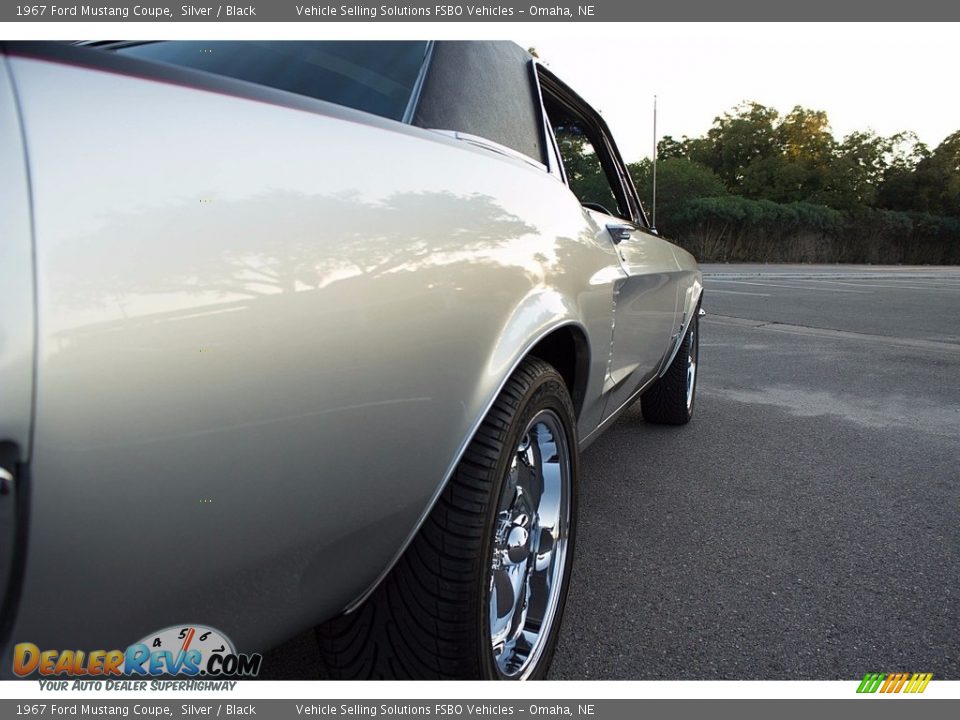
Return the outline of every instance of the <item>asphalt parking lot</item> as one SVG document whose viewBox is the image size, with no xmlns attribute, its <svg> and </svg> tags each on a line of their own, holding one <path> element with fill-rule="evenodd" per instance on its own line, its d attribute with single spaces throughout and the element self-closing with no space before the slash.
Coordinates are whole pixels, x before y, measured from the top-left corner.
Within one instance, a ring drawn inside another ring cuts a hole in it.
<svg viewBox="0 0 960 720">
<path fill-rule="evenodd" d="M 579 542 L 571 592 L 552 675 L 556 679 L 853 679 L 867 672 L 926 671 L 938 678 L 960 679 L 960 269 L 704 265 L 706 317 L 701 328 L 701 375 L 694 421 L 680 430 L 645 425 L 637 408 L 625 415 L 584 455 Z"/>
<path fill-rule="evenodd" d="M 932 672 L 937 679 L 960 679 L 960 268 L 906 268 L 704 265 L 707 315 L 701 329 L 701 373 L 695 420 L 683 429 L 645 425 L 637 406 L 583 454 L 578 546 L 568 606 L 551 675 L 553 679 L 854 679 L 870 672 Z M 317 677 L 315 650 L 309 632 L 270 654 L 264 664 L 272 678 Z"/>
</svg>

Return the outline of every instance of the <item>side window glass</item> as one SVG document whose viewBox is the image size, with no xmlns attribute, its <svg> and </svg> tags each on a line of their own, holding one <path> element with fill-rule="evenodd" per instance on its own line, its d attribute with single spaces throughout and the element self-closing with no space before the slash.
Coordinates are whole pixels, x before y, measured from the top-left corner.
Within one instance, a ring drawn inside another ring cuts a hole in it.
<svg viewBox="0 0 960 720">
<path fill-rule="evenodd" d="M 570 189 L 584 206 L 596 210 L 602 210 L 607 214 L 629 219 L 629 212 L 620 200 L 621 193 L 615 190 L 609 178 L 600 153 L 604 152 L 601 139 L 589 130 L 587 124 L 572 113 L 545 97 L 545 106 L 550 124 L 553 130 Z"/>
<path fill-rule="evenodd" d="M 426 55 L 428 44 L 423 41 L 256 41 L 164 41 L 138 44 L 115 49 L 121 54 L 205 71 L 328 101 L 399 121 L 403 117 Z"/>
</svg>

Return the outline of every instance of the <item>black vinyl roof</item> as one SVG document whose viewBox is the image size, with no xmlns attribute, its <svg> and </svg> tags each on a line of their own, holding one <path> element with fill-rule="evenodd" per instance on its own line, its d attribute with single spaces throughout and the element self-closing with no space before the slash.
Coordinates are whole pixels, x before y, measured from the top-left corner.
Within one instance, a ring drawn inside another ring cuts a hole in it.
<svg viewBox="0 0 960 720">
<path fill-rule="evenodd" d="M 432 50 L 429 66 L 412 120 L 412 124 L 426 128 L 463 132 L 496 142 L 541 162 L 545 162 L 542 138 L 542 126 L 531 55 L 515 43 L 503 41 L 436 41 Z"/>
</svg>

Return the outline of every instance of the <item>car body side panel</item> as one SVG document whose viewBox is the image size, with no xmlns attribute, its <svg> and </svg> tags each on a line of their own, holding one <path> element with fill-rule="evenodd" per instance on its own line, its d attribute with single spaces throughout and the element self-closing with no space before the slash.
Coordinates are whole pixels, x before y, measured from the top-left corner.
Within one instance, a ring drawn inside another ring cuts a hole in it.
<svg viewBox="0 0 960 720">
<path fill-rule="evenodd" d="M 31 210 L 27 164 L 15 90 L 5 58 L 0 54 L 0 466 L 2 489 L 0 493 L 0 648 L 8 642 L 18 607 L 29 534 L 29 460 L 32 426 L 35 326 L 34 277 Z"/>
<path fill-rule="evenodd" d="M 666 372 L 677 353 L 695 312 L 699 309 L 703 291 L 703 284 L 702 275 L 692 254 L 685 250 L 676 246 L 671 246 L 675 257 L 678 270 L 675 277 L 675 281 L 677 300 L 677 316 L 668 351 L 664 356 L 657 374 L 661 376 Z"/>
<path fill-rule="evenodd" d="M 577 324 L 595 351 L 579 431 L 586 436 L 600 419 L 602 377 L 610 341 L 613 284 L 622 274 L 612 247 L 557 178 L 521 162 L 398 123 L 395 130 L 184 87 L 32 59 L 10 60 L 19 89 L 30 156 L 36 223 L 38 314 L 38 363 L 31 551 L 15 640 L 51 647 L 120 647 L 172 622 L 201 622 L 224 630 L 242 650 L 266 647 L 339 611 L 368 588 L 410 536 L 508 372 L 537 337 L 562 324 Z"/>
<path fill-rule="evenodd" d="M 0 336 L 0 442 L 16 443 L 23 461 L 29 453 L 32 406 L 34 354 L 34 318 L 33 271 L 29 180 L 15 93 L 5 58 L 0 55 L 0 255 L 3 259 L 0 264 Z"/>
<path fill-rule="evenodd" d="M 633 231 L 617 247 L 626 276 L 616 289 L 616 305 L 612 355 L 605 389 L 608 397 L 604 413 L 605 418 L 616 411 L 656 374 L 669 346 L 677 311 L 677 281 L 681 273 L 671 244 L 652 234 L 638 229 Z"/>
</svg>

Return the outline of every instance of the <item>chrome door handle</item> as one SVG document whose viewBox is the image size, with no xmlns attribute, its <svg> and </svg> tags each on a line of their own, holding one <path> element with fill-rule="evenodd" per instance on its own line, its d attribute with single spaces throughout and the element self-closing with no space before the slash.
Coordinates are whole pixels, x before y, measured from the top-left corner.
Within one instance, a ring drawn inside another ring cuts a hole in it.
<svg viewBox="0 0 960 720">
<path fill-rule="evenodd" d="M 627 225 L 613 224 L 607 224 L 606 228 L 612 239 L 615 245 L 623 241 L 630 239 L 632 230 L 633 228 Z"/>
<path fill-rule="evenodd" d="M 0 495 L 7 495 L 12 491 L 14 482 L 14 476 L 6 469 L 0 466 Z"/>
</svg>

